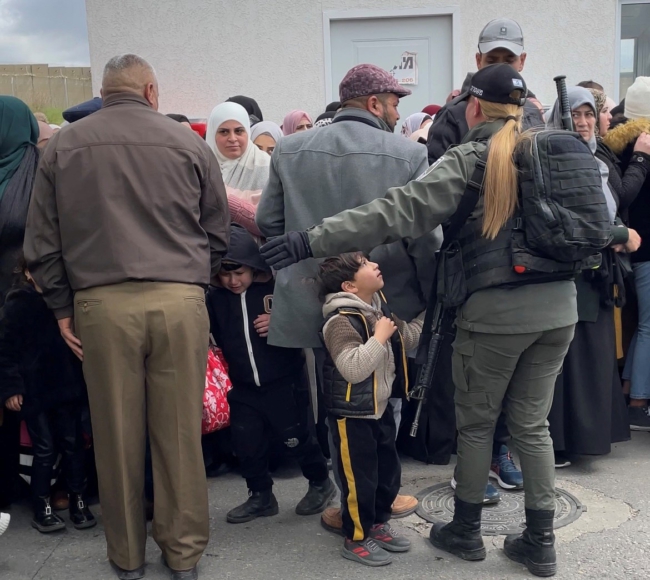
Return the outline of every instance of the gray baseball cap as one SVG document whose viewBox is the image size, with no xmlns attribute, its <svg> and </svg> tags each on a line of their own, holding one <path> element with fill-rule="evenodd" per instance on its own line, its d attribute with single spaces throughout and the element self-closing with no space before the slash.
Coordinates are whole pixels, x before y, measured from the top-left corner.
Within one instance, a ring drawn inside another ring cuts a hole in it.
<svg viewBox="0 0 650 580">
<path fill-rule="evenodd" d="M 507 18 L 499 18 L 491 21 L 485 26 L 480 35 L 478 47 L 481 54 L 487 53 L 497 48 L 503 48 L 508 50 L 518 56 L 524 51 L 523 33 L 519 24 L 514 20 Z"/>
</svg>

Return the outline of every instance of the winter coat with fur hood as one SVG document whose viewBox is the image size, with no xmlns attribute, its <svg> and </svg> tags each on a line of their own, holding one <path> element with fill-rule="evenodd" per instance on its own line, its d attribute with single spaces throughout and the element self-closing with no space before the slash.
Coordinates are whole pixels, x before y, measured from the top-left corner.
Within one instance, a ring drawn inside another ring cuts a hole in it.
<svg viewBox="0 0 650 580">
<path fill-rule="evenodd" d="M 615 128 L 608 131 L 603 140 L 604 144 L 615 154 L 620 162 L 618 169 L 624 182 L 628 181 L 628 187 L 630 191 L 636 187 L 630 185 L 631 181 L 643 180 L 635 199 L 626 199 L 629 204 L 629 226 L 637 231 L 644 240 L 650 240 L 650 156 L 634 151 L 636 141 L 643 132 L 650 133 L 650 119 L 637 119 L 618 124 Z M 631 255 L 633 262 L 641 262 L 650 261 L 650 244 L 642 244 L 638 251 Z"/>
</svg>

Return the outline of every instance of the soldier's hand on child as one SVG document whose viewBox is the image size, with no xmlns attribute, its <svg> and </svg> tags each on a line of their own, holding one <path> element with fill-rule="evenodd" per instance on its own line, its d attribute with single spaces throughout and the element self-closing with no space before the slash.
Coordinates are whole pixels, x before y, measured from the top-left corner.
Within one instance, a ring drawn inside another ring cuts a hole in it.
<svg viewBox="0 0 650 580">
<path fill-rule="evenodd" d="M 261 314 L 255 319 L 254 323 L 254 327 L 258 334 L 262 337 L 266 337 L 268 336 L 271 314 Z"/>
<path fill-rule="evenodd" d="M 382 344 L 385 344 L 395 332 L 398 329 L 392 319 L 385 317 L 381 317 L 377 322 L 375 326 L 374 338 Z"/>
<path fill-rule="evenodd" d="M 9 398 L 5 401 L 5 405 L 8 409 L 12 411 L 19 412 L 21 409 L 23 402 L 23 396 L 19 394 L 20 395 L 15 395 Z"/>
</svg>

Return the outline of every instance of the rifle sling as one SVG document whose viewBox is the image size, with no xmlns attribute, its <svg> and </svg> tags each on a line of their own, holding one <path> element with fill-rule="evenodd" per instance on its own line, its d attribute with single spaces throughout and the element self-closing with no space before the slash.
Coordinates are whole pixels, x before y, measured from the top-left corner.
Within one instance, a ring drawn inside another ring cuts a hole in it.
<svg viewBox="0 0 650 580">
<path fill-rule="evenodd" d="M 485 173 L 487 157 L 489 150 L 487 149 L 477 162 L 473 173 L 467 185 L 456 211 L 451 217 L 444 232 L 444 239 L 441 247 L 441 251 L 445 249 L 454 241 L 476 207 L 480 197 Z M 426 360 L 426 354 L 434 329 L 433 318 L 437 302 L 437 288 L 438 266 L 441 258 L 439 251 L 436 266 L 436 272 L 430 293 L 420 342 L 416 362 L 423 365 Z M 441 309 L 440 316 L 445 314 Z"/>
</svg>

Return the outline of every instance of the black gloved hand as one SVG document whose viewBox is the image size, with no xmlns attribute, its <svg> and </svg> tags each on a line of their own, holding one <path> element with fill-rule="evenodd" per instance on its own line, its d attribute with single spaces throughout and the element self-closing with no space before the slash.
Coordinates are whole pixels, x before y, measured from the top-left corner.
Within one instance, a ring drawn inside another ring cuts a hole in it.
<svg viewBox="0 0 650 580">
<path fill-rule="evenodd" d="M 298 232 L 292 231 L 276 238 L 263 245 L 260 249 L 260 253 L 268 265 L 277 270 L 282 269 L 313 256 L 307 233 L 303 231 Z"/>
</svg>

